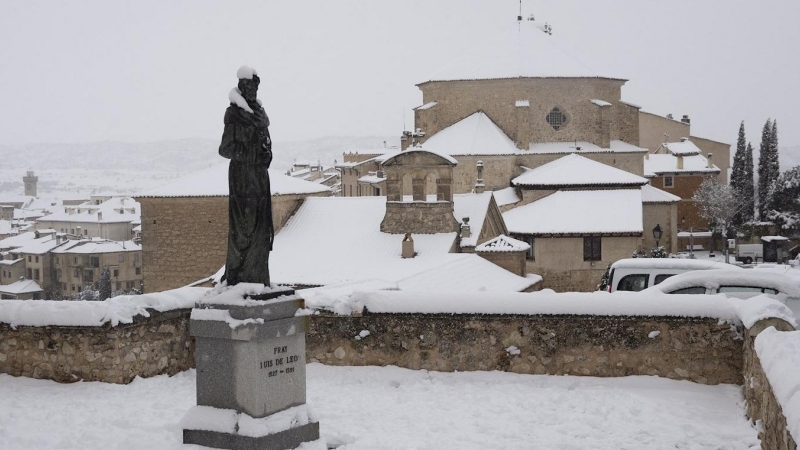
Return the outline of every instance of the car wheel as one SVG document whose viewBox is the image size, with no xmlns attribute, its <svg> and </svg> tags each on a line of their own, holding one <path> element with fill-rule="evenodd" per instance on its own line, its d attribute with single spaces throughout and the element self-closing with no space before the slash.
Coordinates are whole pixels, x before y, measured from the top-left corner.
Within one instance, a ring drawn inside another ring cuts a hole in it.
<svg viewBox="0 0 800 450">
<path fill-rule="evenodd" d="M 748 257 L 747 257 L 745 258 L 744 259 L 744 264 L 751 264 L 752 262 L 752 258 Z"/>
</svg>

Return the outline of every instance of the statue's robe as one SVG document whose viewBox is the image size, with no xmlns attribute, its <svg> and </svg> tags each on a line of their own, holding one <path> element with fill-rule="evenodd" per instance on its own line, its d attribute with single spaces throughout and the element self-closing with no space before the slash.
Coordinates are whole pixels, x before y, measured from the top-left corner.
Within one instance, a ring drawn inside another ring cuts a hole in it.
<svg viewBox="0 0 800 450">
<path fill-rule="evenodd" d="M 241 282 L 270 284 L 268 261 L 273 242 L 274 234 L 272 219 L 270 183 L 268 169 L 272 159 L 271 142 L 268 126 L 269 120 L 262 106 L 256 102 L 248 102 L 253 114 L 232 103 L 227 109 L 224 119 L 224 130 L 219 151 L 220 155 L 231 160 L 229 167 L 229 224 L 227 256 L 225 274 L 223 278 L 230 286 Z"/>
</svg>

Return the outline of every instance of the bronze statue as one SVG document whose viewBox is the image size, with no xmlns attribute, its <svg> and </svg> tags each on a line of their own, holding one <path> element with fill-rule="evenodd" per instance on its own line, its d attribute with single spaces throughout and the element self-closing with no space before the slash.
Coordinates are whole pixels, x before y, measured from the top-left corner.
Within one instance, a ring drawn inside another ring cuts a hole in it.
<svg viewBox="0 0 800 450">
<path fill-rule="evenodd" d="M 229 225 L 226 267 L 222 280 L 232 285 L 242 282 L 270 284 L 268 261 L 274 238 L 272 219 L 270 184 L 268 169 L 272 159 L 271 142 L 268 117 L 256 95 L 260 80 L 256 71 L 244 65 L 237 71 L 238 86 L 229 93 L 230 105 L 226 111 L 224 119 L 224 130 L 219 151 L 220 155 L 231 160 L 229 166 Z"/>
</svg>

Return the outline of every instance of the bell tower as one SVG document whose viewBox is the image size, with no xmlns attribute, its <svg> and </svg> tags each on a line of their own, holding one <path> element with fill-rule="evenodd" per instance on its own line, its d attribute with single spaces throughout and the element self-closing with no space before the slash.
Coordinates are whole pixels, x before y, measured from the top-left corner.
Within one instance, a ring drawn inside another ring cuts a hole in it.
<svg viewBox="0 0 800 450">
<path fill-rule="evenodd" d="M 24 195 L 28 196 L 37 197 L 37 187 L 38 177 L 34 175 L 34 171 L 27 171 L 27 175 L 23 177 L 24 187 Z"/>
</svg>

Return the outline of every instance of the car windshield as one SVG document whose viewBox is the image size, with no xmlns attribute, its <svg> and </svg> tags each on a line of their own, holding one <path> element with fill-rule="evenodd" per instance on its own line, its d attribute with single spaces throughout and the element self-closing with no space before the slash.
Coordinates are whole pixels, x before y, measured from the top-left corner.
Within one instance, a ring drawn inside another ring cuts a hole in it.
<svg viewBox="0 0 800 450">
<path fill-rule="evenodd" d="M 671 294 L 705 294 L 706 292 L 706 288 L 704 287 L 690 287 L 688 288 L 681 289 L 671 292 L 669 293 Z"/>
</svg>

